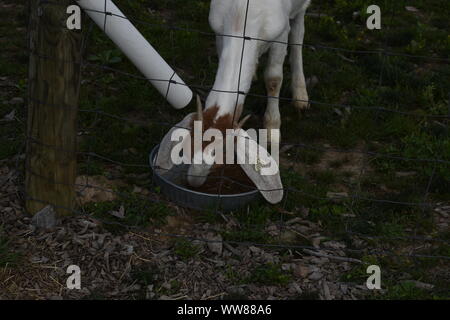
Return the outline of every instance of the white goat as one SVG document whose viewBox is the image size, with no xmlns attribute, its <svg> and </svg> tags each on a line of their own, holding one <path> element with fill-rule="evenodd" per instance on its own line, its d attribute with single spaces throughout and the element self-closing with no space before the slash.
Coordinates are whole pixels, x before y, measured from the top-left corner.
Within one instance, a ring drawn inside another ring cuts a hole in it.
<svg viewBox="0 0 450 320">
<path fill-rule="evenodd" d="M 269 51 L 268 63 L 265 72 L 266 89 L 269 96 L 263 124 L 267 130 L 280 129 L 281 123 L 278 99 L 283 79 L 283 66 L 289 42 L 297 45 L 291 46 L 292 87 L 294 104 L 297 109 L 302 110 L 308 107 L 308 98 L 303 70 L 302 49 L 304 34 L 304 17 L 311 0 L 212 0 L 209 19 L 210 24 L 217 36 L 216 40 L 219 59 L 219 65 L 213 89 L 207 98 L 204 111 L 200 103 L 198 112 L 187 116 L 177 127 L 192 127 L 195 120 L 202 121 L 203 129 L 215 128 L 225 133 L 226 129 L 241 128 L 244 122 L 238 123 L 243 111 L 244 102 L 256 71 L 259 59 L 263 53 Z M 280 176 L 261 176 L 253 166 L 241 165 L 245 172 L 260 190 L 275 190 L 261 192 L 268 201 L 274 203 L 281 201 L 283 194 Z M 203 164 L 191 164 L 188 173 L 188 182 L 195 187 L 202 186 L 214 166 Z M 174 145 L 170 138 L 173 128 L 162 141 L 157 161 L 160 167 L 171 169 L 170 152 Z M 243 37 L 249 37 L 245 41 Z"/>
<path fill-rule="evenodd" d="M 213 90 L 206 101 L 206 109 L 219 105 L 218 117 L 228 114 L 234 114 L 236 103 L 236 94 L 225 93 L 217 91 L 239 91 L 248 93 L 261 55 L 269 50 L 268 63 L 265 72 L 265 80 L 267 91 L 269 96 L 278 98 L 283 80 L 283 65 L 287 53 L 288 41 L 296 45 L 291 47 L 292 88 L 295 105 L 298 109 L 305 109 L 308 105 L 308 97 L 303 69 L 302 46 L 305 30 L 304 19 L 306 10 L 311 0 L 212 0 L 209 21 L 212 28 L 217 35 L 217 48 L 220 61 Z M 279 129 L 281 124 L 278 99 L 269 98 L 265 118 L 265 128 L 270 129 Z M 239 108 L 236 115 L 239 119 L 245 96 L 240 94 L 238 104 Z M 244 35 L 256 39 L 261 39 L 276 42 L 269 42 L 254 40 L 242 41 Z M 293 21 L 292 27 L 289 20 Z"/>
</svg>

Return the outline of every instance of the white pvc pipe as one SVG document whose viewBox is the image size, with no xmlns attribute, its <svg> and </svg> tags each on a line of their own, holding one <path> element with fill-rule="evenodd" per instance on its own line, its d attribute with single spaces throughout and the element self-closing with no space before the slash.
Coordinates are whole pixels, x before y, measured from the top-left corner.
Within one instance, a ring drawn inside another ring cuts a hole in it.
<svg viewBox="0 0 450 320">
<path fill-rule="evenodd" d="M 191 90 L 184 83 L 181 79 L 142 35 L 124 15 L 112 1 L 108 0 L 77 0 L 78 3 L 94 21 L 134 64 L 143 74 L 146 78 L 151 79 L 150 81 L 155 88 L 163 95 L 174 108 L 179 109 L 183 108 L 192 100 L 193 94 Z M 169 80 L 173 80 L 177 83 L 169 83 Z M 113 15 L 108 15 L 103 12 L 109 12 Z"/>
</svg>

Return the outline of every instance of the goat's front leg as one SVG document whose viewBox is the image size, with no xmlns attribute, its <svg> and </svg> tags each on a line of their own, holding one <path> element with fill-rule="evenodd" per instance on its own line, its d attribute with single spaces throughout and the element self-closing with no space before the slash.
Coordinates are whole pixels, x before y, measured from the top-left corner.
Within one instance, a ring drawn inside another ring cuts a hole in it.
<svg viewBox="0 0 450 320">
<path fill-rule="evenodd" d="M 304 19 L 305 15 L 305 11 L 303 11 L 298 14 L 294 20 L 290 36 L 290 43 L 296 45 L 291 45 L 290 61 L 292 70 L 292 85 L 293 103 L 299 112 L 309 107 L 308 96 L 303 67 L 303 59 L 302 52 L 304 39 L 305 29 Z"/>
<path fill-rule="evenodd" d="M 216 36 L 216 46 L 218 58 L 220 59 L 222 53 L 223 45 L 223 36 Z"/>
<path fill-rule="evenodd" d="M 275 129 L 279 130 L 281 125 L 281 121 L 279 107 L 279 97 L 283 79 L 283 66 L 287 52 L 287 43 L 289 32 L 287 29 L 278 40 L 283 43 L 273 43 L 270 48 L 268 62 L 265 72 L 265 81 L 268 98 L 267 107 L 264 118 L 264 126 L 268 131 L 268 142 L 271 142 L 271 130 Z"/>
</svg>

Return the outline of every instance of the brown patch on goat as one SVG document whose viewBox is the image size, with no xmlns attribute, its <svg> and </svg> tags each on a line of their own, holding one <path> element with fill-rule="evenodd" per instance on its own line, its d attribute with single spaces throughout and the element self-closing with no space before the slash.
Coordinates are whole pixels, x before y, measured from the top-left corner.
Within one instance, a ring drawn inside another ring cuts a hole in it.
<svg viewBox="0 0 450 320">
<path fill-rule="evenodd" d="M 281 82 L 281 78 L 277 77 L 275 78 L 271 78 L 267 80 L 266 85 L 266 89 L 269 96 L 273 97 L 278 95 L 280 88 Z"/>
<path fill-rule="evenodd" d="M 234 16 L 233 27 L 233 31 L 239 33 L 242 31 L 243 31 L 245 22 L 245 11 L 240 10 L 240 8 L 236 8 L 236 10 Z"/>
<path fill-rule="evenodd" d="M 233 128 L 232 119 L 233 115 L 229 114 L 224 115 L 219 117 L 217 115 L 219 110 L 219 106 L 214 106 L 204 110 L 203 115 L 203 132 L 211 128 L 214 128 L 219 130 L 223 133 L 228 129 Z"/>
<path fill-rule="evenodd" d="M 226 139 L 226 129 L 235 129 L 235 124 L 238 123 L 243 110 L 243 105 L 241 104 L 237 106 L 235 114 L 226 114 L 218 117 L 217 114 L 219 110 L 219 106 L 214 106 L 204 110 L 203 115 L 203 134 L 207 130 L 212 128 L 219 130 L 222 134 L 224 139 Z M 203 142 L 203 150 L 207 145 L 211 142 Z M 224 154 L 226 153 L 226 149 L 224 147 Z"/>
<path fill-rule="evenodd" d="M 243 110 L 243 104 L 238 104 L 235 114 L 226 114 L 218 117 L 219 106 L 213 106 L 208 108 L 203 111 L 202 134 L 204 134 L 206 130 L 211 129 L 215 129 L 219 130 L 222 134 L 224 139 L 224 151 L 223 149 L 224 160 L 225 162 L 226 150 L 226 129 L 234 129 L 235 127 L 234 123 L 238 123 L 238 122 Z M 208 144 L 212 143 L 214 141 L 202 141 L 202 150 L 204 150 Z M 191 139 L 191 150 L 194 150 L 194 138 L 192 130 Z M 213 169 L 211 170 L 216 170 L 224 165 L 222 164 L 214 164 Z M 190 127 L 194 128 L 194 124 L 192 122 Z"/>
<path fill-rule="evenodd" d="M 226 114 L 218 117 L 219 106 L 215 106 L 208 108 L 203 111 L 203 134 L 207 130 L 212 128 L 217 129 L 225 135 L 227 129 L 233 129 L 240 118 L 243 110 L 243 105 L 241 104 L 237 106 L 235 114 L 231 113 L 232 114 Z"/>
</svg>

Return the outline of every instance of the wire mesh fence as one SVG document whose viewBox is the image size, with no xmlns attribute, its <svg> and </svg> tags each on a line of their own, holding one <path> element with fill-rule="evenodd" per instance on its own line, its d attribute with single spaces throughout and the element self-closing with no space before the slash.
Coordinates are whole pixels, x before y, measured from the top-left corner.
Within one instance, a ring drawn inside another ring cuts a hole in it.
<svg viewBox="0 0 450 320">
<path fill-rule="evenodd" d="M 369 255 L 380 256 L 408 257 L 414 259 L 450 260 L 450 256 L 433 251 L 433 244 L 438 243 L 443 246 L 448 247 L 448 240 L 422 232 L 422 223 L 434 223 L 435 210 L 438 206 L 437 202 L 429 197 L 432 187 L 450 178 L 446 176 L 450 163 L 446 150 L 428 157 L 382 152 L 367 148 L 353 148 L 337 147 L 321 143 L 309 143 L 300 139 L 289 141 L 282 140 L 280 147 L 283 152 L 293 154 L 289 161 L 290 166 L 281 166 L 285 194 L 283 202 L 274 209 L 277 217 L 269 222 L 244 224 L 246 229 L 258 228 L 264 230 L 269 226 L 276 226 L 278 233 L 260 242 L 240 236 L 229 237 L 222 241 L 230 245 L 259 246 L 275 249 L 302 250 L 305 254 L 319 255 L 351 262 L 361 262 L 360 257 Z M 314 192 L 314 182 L 299 183 L 287 174 L 299 163 L 303 153 L 310 152 L 333 153 L 361 157 L 361 164 L 349 191 L 334 196 L 326 192 Z M 340 59 L 344 64 L 359 56 L 374 56 L 380 58 L 382 62 L 377 75 L 379 87 L 383 87 L 387 61 L 393 57 L 400 57 L 420 63 L 429 62 L 445 65 L 450 63 L 450 58 L 433 55 L 418 55 L 388 50 L 387 46 L 381 49 L 371 50 L 350 49 L 315 43 L 291 43 L 250 37 L 244 32 L 241 36 L 222 34 L 217 35 L 213 32 L 168 24 L 151 22 L 129 16 L 116 16 L 117 18 L 126 19 L 137 25 L 166 29 L 172 32 L 185 32 L 196 33 L 206 37 L 231 37 L 241 39 L 243 43 L 258 42 L 283 44 L 290 47 L 299 46 L 314 53 L 322 51 L 338 55 L 346 54 L 353 58 Z M 416 201 L 398 199 L 395 195 L 384 199 L 386 193 L 370 192 L 365 176 L 371 165 L 378 161 L 389 163 L 412 163 L 425 172 L 428 178 L 420 180 L 422 190 L 420 199 Z M 325 219 L 337 219 L 341 228 L 338 234 L 334 234 L 329 238 L 346 239 L 354 237 L 365 240 L 365 247 L 352 248 L 351 243 L 344 249 L 346 256 L 335 253 L 342 250 L 315 244 L 304 245 L 292 243 L 284 243 L 280 236 L 284 230 L 292 230 L 292 220 L 297 216 L 292 211 L 298 212 L 302 210 L 310 210 Z M 412 117 L 418 122 L 435 121 L 448 130 L 450 115 L 450 100 L 447 112 L 436 112 L 410 111 L 397 105 L 393 108 L 377 105 L 360 105 L 312 99 L 308 101 L 312 109 L 329 110 L 338 114 L 356 112 L 370 113 L 374 119 L 386 116 Z M 354 213 L 360 210 L 376 210 L 366 218 L 376 219 L 377 210 L 389 213 L 393 208 L 406 214 L 411 210 L 419 213 L 414 225 L 401 235 L 386 233 L 380 235 L 375 228 L 369 228 L 370 232 L 365 232 L 353 221 Z M 116 165 L 123 168 L 137 168 L 151 172 L 149 162 L 128 163 L 120 159 L 115 159 L 94 149 L 96 139 L 95 134 L 90 136 L 88 150 L 72 150 L 59 146 L 46 145 L 38 137 L 26 136 L 26 143 L 77 156 L 79 164 L 92 169 L 97 161 L 107 165 Z M 160 132 L 159 141 L 175 123 L 163 112 L 153 119 L 133 119 L 105 111 L 101 108 L 80 108 L 79 112 L 90 119 L 92 125 L 103 119 L 152 127 Z M 146 234 L 201 241 L 206 243 L 217 241 L 193 235 L 170 233 L 146 226 L 126 223 L 120 220 L 95 216 L 83 205 L 74 210 L 66 207 L 75 214 L 97 219 L 108 225 L 115 225 L 131 230 L 137 230 Z M 168 83 L 168 93 L 172 84 L 181 85 L 172 79 L 148 79 L 136 73 L 132 73 L 104 64 L 94 63 L 84 60 L 66 62 L 79 64 L 84 72 L 108 72 L 120 77 L 138 80 L 145 83 L 151 80 Z M 245 94 L 248 100 L 280 99 L 282 113 L 287 107 L 286 102 L 300 101 L 286 96 L 274 97 L 252 92 L 230 91 L 215 90 L 211 85 L 189 83 L 185 85 L 204 98 L 205 92 L 214 91 L 239 95 Z M 122 199 L 129 197 L 129 193 L 102 187 L 92 182 L 88 175 L 84 182 L 74 185 L 79 194 L 89 189 L 110 193 Z M 145 201 L 147 207 L 166 201 L 155 191 L 150 195 L 135 195 Z M 85 55 L 94 26 L 92 22 L 85 32 L 81 57 Z M 324 16 L 322 2 L 315 0 L 313 4 L 311 16 Z M 413 243 L 407 250 L 396 250 L 391 244 L 400 242 Z M 230 218 L 218 208 L 210 211 L 226 223 Z M 307 207 L 308 203 L 321 204 L 329 211 L 324 213 Z M 49 6 L 59 6 L 59 2 L 41 1 L 39 6 L 43 11 Z M 29 55 L 34 55 L 40 59 L 54 60 L 55 58 L 31 50 Z M 49 205 L 56 206 L 41 199 L 33 199 L 23 191 L 23 198 Z M 49 103 L 28 95 L 28 100 L 43 104 Z M 113 14 L 109 12 L 105 2 L 105 11 L 95 13 L 105 14 L 106 19 Z M 220 174 L 216 178 L 222 183 L 230 178 Z M 53 184 L 62 183 L 43 176 L 39 177 Z M 25 166 L 27 174 L 38 175 Z M 333 212 L 336 208 L 350 214 Z M 396 7 L 403 10 L 404 1 Z M 250 0 L 247 0 L 247 18 Z M 252 211 L 247 211 L 245 215 L 253 215 Z M 429 250 L 423 253 L 422 246 Z M 77 106 L 64 106 L 72 109 Z M 242 182 L 232 181 L 238 185 Z M 54 108 L 62 107 L 54 104 Z M 223 228 L 222 232 L 230 231 Z"/>
</svg>

